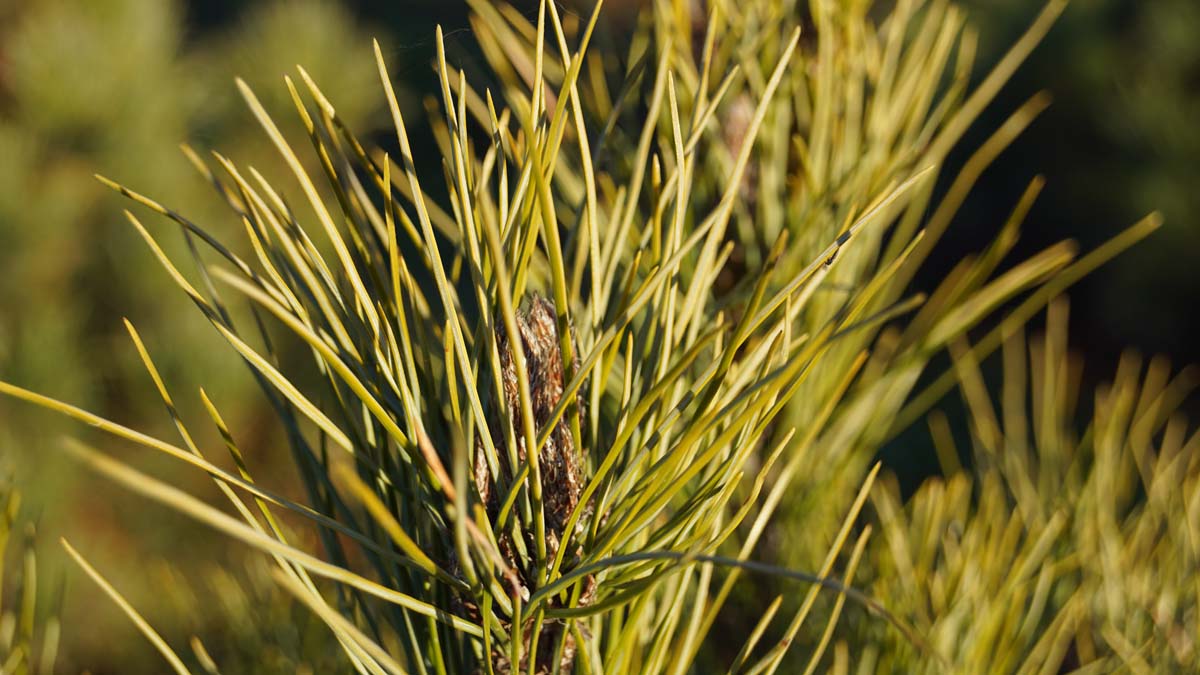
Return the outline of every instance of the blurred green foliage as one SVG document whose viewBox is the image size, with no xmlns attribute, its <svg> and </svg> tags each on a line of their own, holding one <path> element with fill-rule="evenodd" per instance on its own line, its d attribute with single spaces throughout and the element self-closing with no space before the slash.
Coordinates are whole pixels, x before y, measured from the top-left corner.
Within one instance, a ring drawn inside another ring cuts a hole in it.
<svg viewBox="0 0 1200 675">
<path fill-rule="evenodd" d="M 164 374 L 178 386 L 184 409 L 200 407 L 194 392 L 202 380 L 218 391 L 236 425 L 250 429 L 262 403 L 241 363 L 215 341 L 211 328 L 173 295 L 161 293 L 164 277 L 121 213 L 124 205 L 91 176 L 96 172 L 143 186 L 171 207 L 194 214 L 222 233 L 237 232 L 241 225 L 219 208 L 221 202 L 177 147 L 188 141 L 203 155 L 219 138 L 221 151 L 234 157 L 262 157 L 268 144 L 237 97 L 232 79 L 243 74 L 258 87 L 269 110 L 291 110 L 291 101 L 279 75 L 304 62 L 339 100 L 343 117 L 358 128 L 369 129 L 381 109 L 368 33 L 343 4 L 316 0 L 248 3 L 228 26 L 194 35 L 185 23 L 185 4 L 174 0 L 31 0 L 0 3 L 0 271 L 0 375 L 143 428 L 164 429 L 168 421 L 120 322 L 123 315 L 136 321 L 153 345 L 164 345 L 158 360 Z M 98 525 L 89 515 L 126 507 L 91 489 L 81 491 L 74 470 L 51 445 L 60 431 L 39 414 L 6 408 L 0 412 L 0 459 L 14 457 L 19 481 L 50 531 L 65 532 Z M 169 540 L 179 534 L 150 515 L 124 519 L 141 536 Z M 66 635 L 67 640 L 86 640 L 120 660 L 126 645 L 105 644 L 104 630 Z M 111 550 L 96 563 L 127 558 L 137 544 L 110 533 Z M 162 236 L 167 249 L 186 257 L 186 247 L 176 231 Z"/>
<path fill-rule="evenodd" d="M 177 347 L 162 365 L 193 383 L 200 372 L 222 381 L 241 367 L 221 353 L 198 348 L 207 337 L 189 330 L 201 324 L 180 319 L 186 312 L 143 281 L 152 268 L 105 189 L 90 177 L 95 172 L 150 186 L 166 205 L 210 215 L 214 201 L 176 146 L 183 141 L 220 138 L 228 155 L 255 156 L 265 145 L 236 99 L 230 81 L 243 71 L 272 84 L 262 88 L 268 110 L 292 105 L 278 77 L 297 63 L 310 63 L 314 75 L 332 83 L 347 121 L 361 126 L 380 103 L 372 86 L 367 36 L 340 5 L 319 1 L 257 3 L 228 31 L 187 41 L 178 3 L 153 0 L 101 0 L 94 2 L 38 0 L 7 11 L 0 32 L 0 156 L 0 263 L 9 279 L 21 279 L 0 289 L 0 369 L 15 381 L 49 384 L 63 398 L 112 410 L 105 395 L 141 389 L 121 386 L 135 365 L 109 343 L 126 339 L 116 316 L 125 314 L 167 329 Z M 122 414 L 140 413 L 148 401 L 119 401 Z M 230 229 L 239 225 L 227 218 L 214 220 Z"/>
<path fill-rule="evenodd" d="M 0 473 L 0 672 L 13 675 L 44 674 L 53 673 L 57 657 L 61 626 L 57 617 L 44 606 L 39 606 L 38 590 L 39 586 L 38 561 L 35 553 L 33 525 L 24 521 L 25 514 L 21 511 L 21 495 L 13 487 L 8 476 Z M 7 469 L 0 463 L 0 472 Z"/>
<path fill-rule="evenodd" d="M 873 592 L 886 606 L 910 618 L 936 649 L 965 673 L 1091 672 L 1196 673 L 1200 597 L 1196 583 L 1198 521 L 1195 514 L 1200 485 L 1200 435 L 1177 408 L 1200 383 L 1195 367 L 1174 372 L 1165 358 L 1144 359 L 1129 351 L 1115 368 L 1100 366 L 1108 379 L 1093 391 L 1080 386 L 1084 362 L 1068 348 L 1066 300 L 1050 305 L 1044 333 L 1027 337 L 1016 330 L 1002 345 L 1002 377 L 985 375 L 966 341 L 951 349 L 971 432 L 964 439 L 953 432 L 947 416 L 937 411 L 927 419 L 929 434 L 943 465 L 943 475 L 927 479 L 906 501 L 894 480 L 885 481 L 871 496 L 880 536 L 869 553 Z M 864 621 L 857 623 L 871 646 L 863 657 L 881 672 L 942 673 L 945 666 Z"/>
<path fill-rule="evenodd" d="M 148 583 L 165 590 L 157 602 L 183 621 L 175 630 L 192 638 L 175 642 L 188 645 L 186 661 L 198 663 L 205 671 L 214 672 L 205 658 L 220 666 L 220 672 L 290 675 L 300 673 L 354 673 L 326 625 L 306 607 L 296 602 L 272 577 L 272 562 L 263 556 L 236 552 L 219 560 L 206 560 L 195 574 L 183 574 L 176 562 L 159 561 L 146 570 Z M 157 667 L 157 656 L 143 665 Z"/>
</svg>

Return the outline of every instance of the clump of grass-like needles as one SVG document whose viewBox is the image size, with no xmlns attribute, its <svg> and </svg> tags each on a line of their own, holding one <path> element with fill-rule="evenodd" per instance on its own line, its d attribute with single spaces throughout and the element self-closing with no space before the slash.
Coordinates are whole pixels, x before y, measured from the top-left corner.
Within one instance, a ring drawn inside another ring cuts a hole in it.
<svg viewBox="0 0 1200 675">
<path fill-rule="evenodd" d="M 1003 341 L 1003 383 L 995 406 L 979 367 L 977 346 L 960 340 L 951 348 L 964 401 L 969 411 L 971 447 L 965 469 L 946 414 L 930 415 L 929 424 L 946 476 L 928 480 L 903 507 L 895 485 L 881 486 L 872 496 L 883 536 L 869 556 L 877 568 L 873 589 L 888 607 L 913 619 L 938 652 L 949 657 L 963 672 L 1056 672 L 1072 662 L 1090 672 L 1184 672 L 1200 667 L 1196 641 L 1198 597 L 1195 582 L 1197 523 L 1192 514 L 1200 494 L 1200 433 L 1189 431 L 1178 407 L 1199 383 L 1193 367 L 1174 375 L 1164 359 L 1152 359 L 1147 366 L 1132 352 L 1122 358 L 1112 382 L 1096 390 L 1089 424 L 1078 430 L 1082 363 L 1068 353 L 1066 301 L 1057 301 L 1048 311 L 1046 335 L 1026 342 L 1023 331 L 1014 331 Z M 942 665 L 892 639 L 875 652 L 880 669 L 942 673 Z"/>
<path fill-rule="evenodd" d="M 247 239 L 239 246 L 220 242 L 202 225 L 110 179 L 101 180 L 150 211 L 176 223 L 196 254 L 190 276 L 158 246 L 161 233 L 126 215 L 168 274 L 254 372 L 284 428 L 309 501 L 295 502 L 255 480 L 254 453 L 242 449 L 207 393 L 200 396 L 237 469 L 224 470 L 199 448 L 135 327 L 128 331 L 179 431 L 178 442 L 156 439 L 7 383 L 0 391 L 53 408 L 210 474 L 237 512 L 236 517 L 78 443 L 71 451 L 94 470 L 269 554 L 279 583 L 325 622 L 359 672 L 685 673 L 703 663 L 740 672 L 775 672 L 796 640 L 816 636 L 803 657 L 810 671 L 821 663 L 846 599 L 873 612 L 878 626 L 935 664 L 953 652 L 927 621 L 930 641 L 887 605 L 852 587 L 874 531 L 858 522 L 879 472 L 873 454 L 893 432 L 928 408 L 954 381 L 938 380 L 915 399 L 913 390 L 928 361 L 1011 301 L 1022 300 L 973 351 L 981 358 L 1078 277 L 1155 229 L 1153 217 L 1078 262 L 1072 244 L 1059 244 L 997 273 L 1041 184 L 1034 180 L 986 252 L 962 262 L 929 299 L 906 291 L 979 174 L 1047 104 L 1040 94 L 1018 110 L 967 162 L 939 203 L 932 188 L 950 150 L 1052 23 L 1065 3 L 1051 1 L 1001 63 L 977 85 L 971 85 L 975 35 L 957 9 L 944 3 L 900 2 L 882 15 L 870 3 L 737 2 L 653 3 L 621 46 L 598 47 L 597 14 L 561 16 L 555 2 L 542 2 L 534 22 L 507 6 L 475 1 L 472 25 L 495 81 L 481 90 L 449 62 L 437 33 L 439 90 L 431 124 L 443 174 L 427 175 L 381 57 L 379 74 L 399 154 L 367 150 L 303 69 L 285 81 L 309 138 L 287 140 L 245 83 L 237 84 L 295 182 L 284 187 L 218 153 L 187 155 L 226 201 Z M 746 573 L 770 575 L 805 591 L 798 604 L 779 596 L 725 656 L 703 648 L 738 580 Z M 799 493 L 810 500 L 804 527 L 787 533 L 793 555 L 815 563 L 801 571 L 752 559 L 778 508 Z M 312 522 L 324 547 L 320 555 L 297 547 L 277 519 L 282 511 Z M 302 342 L 312 363 L 284 362 L 275 346 L 282 338 Z M 250 301 L 255 321 L 245 325 L 227 297 Z M 323 170 L 313 176 L 298 157 L 309 144 Z M 831 610 L 814 609 L 820 593 L 837 599 Z M 882 329 L 919 308 L 901 329 Z M 881 520 L 889 541 L 903 528 Z"/>
<path fill-rule="evenodd" d="M 59 619 L 38 606 L 38 564 L 34 541 L 34 527 L 30 524 L 21 525 L 20 514 L 21 497 L 6 477 L 0 477 L 0 672 L 17 675 L 54 673 L 62 629 Z M 19 564 L 12 571 L 16 573 L 10 602 L 6 602 L 5 570 L 10 558 Z M 22 534 L 16 534 L 17 527 L 24 530 Z"/>
</svg>

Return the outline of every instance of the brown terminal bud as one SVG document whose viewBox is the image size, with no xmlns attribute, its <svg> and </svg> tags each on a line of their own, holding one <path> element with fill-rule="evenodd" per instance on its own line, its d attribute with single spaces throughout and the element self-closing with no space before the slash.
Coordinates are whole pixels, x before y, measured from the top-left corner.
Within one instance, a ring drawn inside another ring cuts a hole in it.
<svg viewBox="0 0 1200 675">
<path fill-rule="evenodd" d="M 534 293 L 517 315 L 516 320 L 529 388 L 535 436 L 542 433 L 563 396 L 568 381 L 559 339 L 555 304 L 547 298 Z M 581 449 L 576 447 L 570 428 L 570 416 L 564 413 L 556 423 L 538 454 L 546 530 L 546 551 L 551 560 L 558 553 L 569 517 L 578 505 L 585 482 L 585 464 Z M 476 448 L 474 480 L 482 500 L 492 516 L 498 515 L 499 501 L 512 482 L 515 471 L 509 464 L 508 438 L 510 432 L 516 443 L 515 453 L 519 468 L 528 461 L 521 411 L 517 364 L 514 360 L 509 337 L 502 323 L 498 322 L 495 333 L 500 365 L 500 386 L 510 417 L 508 430 L 501 415 L 495 410 L 486 419 L 500 460 L 500 490 L 496 485 L 482 449 Z M 553 647 L 563 626 L 553 621 L 546 621 L 539 639 L 536 673 L 551 672 L 550 663 Z M 502 556 L 512 569 L 521 570 L 509 532 L 496 532 Z M 571 673 L 576 650 L 574 637 L 568 635 L 559 666 L 560 672 Z M 512 665 L 501 651 L 493 658 L 493 670 L 498 673 L 513 672 Z M 589 579 L 580 606 L 589 604 L 594 594 L 594 581 Z M 577 398 L 581 423 L 587 418 L 582 408 L 586 397 L 581 393 Z M 578 350 L 573 346 L 572 374 L 579 369 Z M 536 548 L 531 528 L 526 528 L 528 550 Z M 525 588 L 530 589 L 529 571 L 518 573 Z M 523 662 L 518 670 L 526 673 L 529 664 Z"/>
<path fill-rule="evenodd" d="M 517 315 L 517 327 L 524 357 L 536 434 L 542 433 L 563 396 L 567 381 L 558 335 L 555 306 L 552 301 L 535 294 Z M 563 414 L 538 454 L 544 502 L 549 555 L 556 552 L 569 516 L 578 503 L 584 482 L 584 465 L 581 450 L 575 447 L 567 414 Z M 510 342 L 502 324 L 497 323 L 496 337 L 501 369 L 501 388 L 509 411 L 512 435 L 516 440 L 516 456 L 521 465 L 528 460 L 520 412 L 521 406 L 516 364 L 513 359 Z M 482 451 L 476 453 L 475 482 L 484 501 L 491 509 L 497 497 Z M 487 421 L 503 465 L 508 455 L 506 445 L 508 436 L 499 415 L 494 413 Z M 511 482 L 512 474 L 507 466 L 502 466 L 503 482 Z M 578 396 L 581 423 L 585 418 L 582 409 L 584 397 Z M 571 373 L 579 368 L 577 349 L 575 353 Z"/>
</svg>

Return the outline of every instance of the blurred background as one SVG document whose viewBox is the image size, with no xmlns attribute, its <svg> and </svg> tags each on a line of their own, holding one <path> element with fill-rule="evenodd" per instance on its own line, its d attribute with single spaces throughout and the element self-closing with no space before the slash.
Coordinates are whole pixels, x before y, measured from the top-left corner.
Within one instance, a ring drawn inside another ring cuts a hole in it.
<svg viewBox="0 0 1200 675">
<path fill-rule="evenodd" d="M 75 404 L 150 434 L 174 433 L 122 324 L 126 316 L 138 327 L 185 416 L 204 419 L 197 389 L 203 384 L 259 468 L 285 448 L 262 414 L 266 405 L 241 362 L 170 282 L 120 212 L 130 204 L 91 178 L 97 172 L 130 186 L 193 218 L 220 238 L 236 238 L 239 226 L 178 149 L 182 141 L 278 173 L 274 154 L 232 85 L 235 75 L 245 78 L 288 133 L 299 129 L 282 77 L 302 63 L 360 137 L 385 139 L 386 118 L 371 53 L 371 36 L 380 38 L 413 128 L 422 129 L 423 93 L 432 91 L 433 28 L 443 24 L 453 59 L 470 62 L 473 52 L 465 1 L 0 0 L 0 378 Z M 1176 365 L 1200 361 L 1196 309 L 1200 280 L 1200 61 L 1200 4 L 1192 0 L 1077 0 L 951 159 L 960 163 L 1014 109 L 1041 88 L 1051 91 L 1055 103 L 985 174 L 916 285 L 929 290 L 963 254 L 982 249 L 1032 176 L 1043 173 L 1049 182 L 1025 226 L 1015 261 L 1067 237 L 1089 250 L 1152 210 L 1162 210 L 1167 224 L 1156 235 L 1072 290 L 1071 334 L 1094 380 L 1110 376 L 1121 348 L 1168 355 Z M 150 646 L 96 589 L 63 562 L 57 537 L 66 536 L 135 603 L 154 594 L 161 601 L 141 604 L 151 622 L 183 636 L 199 633 L 231 663 L 239 652 L 227 622 L 263 614 L 239 632 L 276 631 L 266 641 L 310 649 L 318 671 L 324 633 L 302 610 L 280 616 L 270 583 L 251 566 L 245 580 L 223 579 L 221 562 L 244 568 L 245 552 L 194 524 L 77 471 L 58 451 L 64 434 L 100 441 L 81 426 L 6 398 L 0 401 L 0 478 L 8 474 L 25 494 L 24 519 L 36 523 L 43 611 L 64 614 L 63 671 L 124 672 L 128 663 L 159 663 Z M 1027 27 L 1041 0 L 966 0 L 972 23 L 980 30 L 979 77 Z M 215 503 L 211 482 L 149 452 L 104 440 L 104 448 Z M 921 442 L 908 439 L 888 454 L 893 465 L 914 464 Z M 165 244 L 185 250 L 172 226 L 148 217 Z M 195 551 L 190 565 L 166 564 L 182 547 Z M 271 486 L 287 492 L 294 483 L 282 469 Z M 282 652 L 272 669 L 296 671 Z M 614 17 L 637 3 L 609 2 Z M 239 583 L 241 596 L 212 592 Z M 244 607 L 219 606 L 228 597 L 241 597 Z M 12 573 L 3 579 L 10 592 L 17 581 Z"/>
</svg>

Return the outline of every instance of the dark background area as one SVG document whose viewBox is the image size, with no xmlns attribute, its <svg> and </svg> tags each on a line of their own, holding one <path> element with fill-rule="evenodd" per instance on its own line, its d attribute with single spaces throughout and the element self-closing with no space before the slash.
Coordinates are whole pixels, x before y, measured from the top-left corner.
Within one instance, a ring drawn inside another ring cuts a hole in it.
<svg viewBox="0 0 1200 675">
<path fill-rule="evenodd" d="M 945 246 L 963 251 L 979 248 L 1035 172 L 1046 176 L 1047 186 L 1030 214 L 1014 258 L 1019 259 L 1060 239 L 1073 238 L 1088 251 L 1151 211 L 1161 211 L 1166 225 L 1150 238 L 1072 289 L 1072 341 L 1092 365 L 1113 364 L 1122 349 L 1132 347 L 1146 354 L 1166 353 L 1178 365 L 1199 361 L 1196 307 L 1200 281 L 1195 262 L 1200 250 L 1200 34 L 1200 4 L 1186 0 L 1083 0 L 1071 4 L 1057 25 L 960 146 L 959 159 L 980 143 L 1009 113 L 1040 88 L 1049 91 L 1055 102 L 983 177 L 965 205 L 960 220 L 947 234 Z M 981 57 L 990 63 L 1018 36 L 1039 3 L 973 0 L 967 4 L 981 33 Z M 954 260 L 956 251 L 948 251 L 942 260 Z"/>
</svg>

